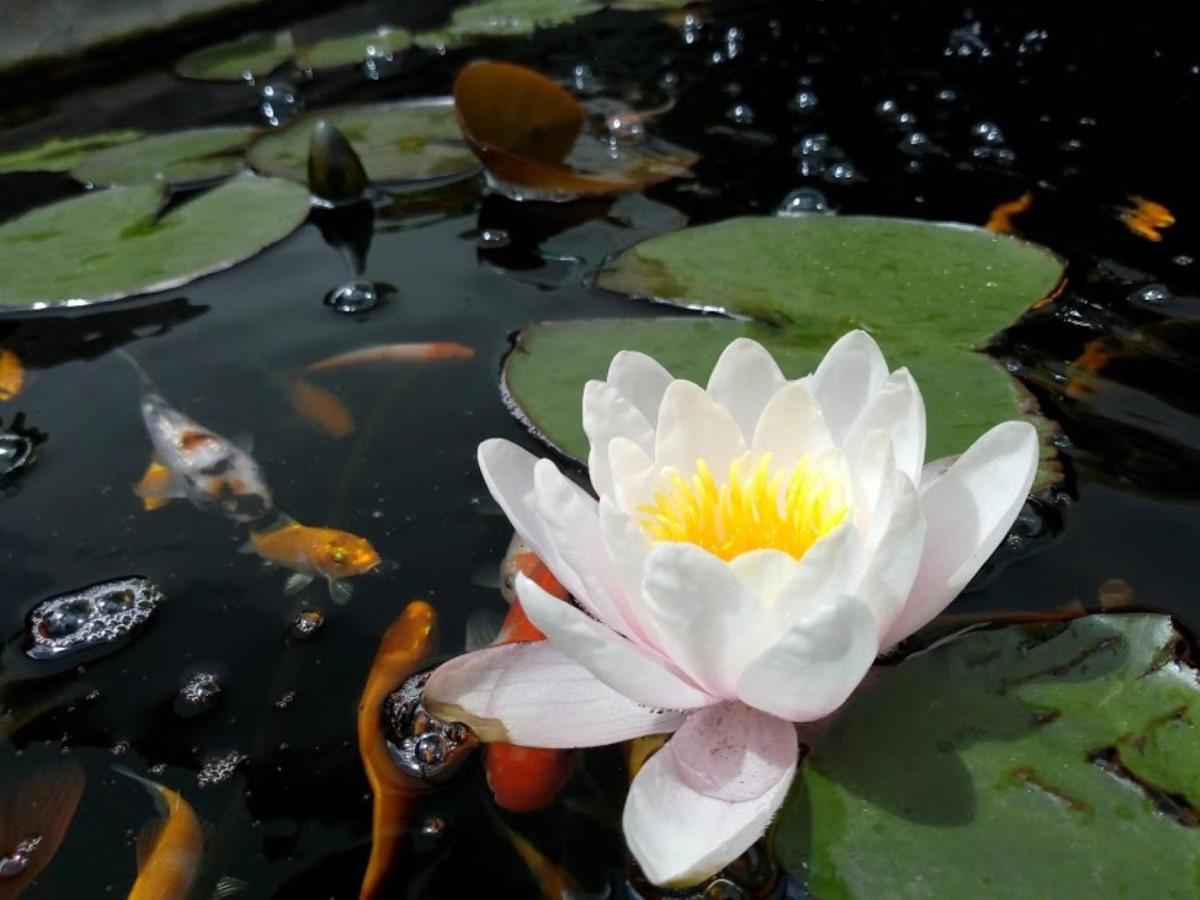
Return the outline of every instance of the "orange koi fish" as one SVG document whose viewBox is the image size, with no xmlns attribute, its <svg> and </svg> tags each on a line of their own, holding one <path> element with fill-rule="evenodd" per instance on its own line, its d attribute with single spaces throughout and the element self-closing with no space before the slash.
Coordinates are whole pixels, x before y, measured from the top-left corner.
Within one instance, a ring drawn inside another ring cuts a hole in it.
<svg viewBox="0 0 1200 900">
<path fill-rule="evenodd" d="M 351 598 L 354 589 L 342 579 L 370 572 L 383 562 L 369 540 L 350 533 L 334 529 L 306 526 L 281 513 L 267 529 L 251 531 L 249 541 L 240 548 L 243 553 L 255 553 L 268 562 L 290 569 L 293 573 L 287 580 L 284 590 L 285 596 L 301 592 L 319 576 L 326 580 L 330 597 L 335 603 L 344 604 Z"/>
<path fill-rule="evenodd" d="M 504 823 L 497 820 L 498 828 L 506 837 L 529 870 L 543 900 L 573 900 L 587 896 L 580 884 L 567 872 L 551 860 L 530 841 L 516 832 Z"/>
<path fill-rule="evenodd" d="M 28 778 L 17 780 L 7 779 L 0 789 L 0 900 L 17 900 L 52 860 L 62 842 L 71 823 L 84 788 L 85 774 L 77 762 L 70 760 L 50 765 Z"/>
<path fill-rule="evenodd" d="M 24 369 L 20 359 L 15 352 L 7 349 L 0 348 L 0 402 L 12 400 L 20 393 L 24 384 Z"/>
<path fill-rule="evenodd" d="M 360 891 L 360 900 L 377 897 L 395 856 L 409 807 L 409 800 L 414 793 L 427 789 L 425 785 L 402 772 L 391 759 L 382 730 L 382 705 L 389 694 L 423 662 L 436 647 L 436 610 L 424 600 L 411 601 L 384 634 L 371 667 L 357 711 L 357 730 L 360 755 L 373 796 L 372 850 Z"/>
<path fill-rule="evenodd" d="M 292 408 L 303 418 L 317 426 L 322 431 L 337 440 L 345 438 L 355 430 L 355 423 L 351 413 L 345 404 L 334 392 L 299 378 L 292 378 L 287 382 L 287 395 Z"/>
<path fill-rule="evenodd" d="M 121 766 L 114 766 L 114 770 L 142 784 L 153 797 L 161 818 L 148 822 L 139 833 L 136 844 L 138 875 L 128 896 L 130 900 L 160 900 L 187 896 L 199 870 L 203 846 L 203 836 L 201 824 L 192 807 L 176 792 L 160 784 L 144 778 Z"/>
<path fill-rule="evenodd" d="M 171 502 L 168 496 L 173 484 L 173 474 L 153 455 L 149 464 L 142 477 L 133 488 L 135 494 L 142 499 L 144 511 L 153 511 L 161 508 Z"/>
<path fill-rule="evenodd" d="M 1156 242 L 1163 240 L 1159 230 L 1172 226 L 1175 222 L 1175 218 L 1168 208 L 1161 204 L 1136 195 L 1129 195 L 1129 205 L 1116 208 L 1119 218 L 1133 233 L 1149 241 Z"/>
<path fill-rule="evenodd" d="M 429 342 L 425 343 L 402 343 L 382 345 L 372 345 L 326 358 L 306 367 L 304 371 L 309 372 L 327 371 L 368 364 L 424 362 L 447 359 L 468 359 L 474 357 L 475 349 L 457 342 Z"/>
<path fill-rule="evenodd" d="M 999 204 L 992 212 L 984 227 L 988 230 L 1003 234 L 1015 234 L 1016 230 L 1011 218 L 1028 210 L 1032 204 L 1034 198 L 1033 193 L 1027 191 L 1014 200 Z"/>
</svg>

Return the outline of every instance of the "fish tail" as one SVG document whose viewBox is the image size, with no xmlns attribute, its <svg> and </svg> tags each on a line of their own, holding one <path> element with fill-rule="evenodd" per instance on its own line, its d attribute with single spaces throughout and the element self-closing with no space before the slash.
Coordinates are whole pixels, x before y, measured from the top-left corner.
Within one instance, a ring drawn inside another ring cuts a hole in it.
<svg viewBox="0 0 1200 900">
<path fill-rule="evenodd" d="M 116 347 L 114 353 L 131 366 L 138 375 L 143 387 L 148 390 L 155 388 L 155 382 L 133 354 L 123 347 Z"/>
<path fill-rule="evenodd" d="M 164 787 L 156 782 L 137 774 L 127 767 L 120 764 L 113 764 L 112 768 L 114 772 L 129 778 L 141 784 L 151 795 L 161 815 L 167 815 L 169 811 L 164 794 Z"/>
<path fill-rule="evenodd" d="M 31 852 L 23 869 L 0 878 L 0 898 L 19 897 L 55 855 L 71 824 L 85 786 L 85 775 L 81 766 L 72 760 L 52 764 L 26 778 L 9 778 L 0 788 L 0 846 L 4 855 L 19 850 L 22 842 L 35 834 L 40 839 Z"/>
</svg>

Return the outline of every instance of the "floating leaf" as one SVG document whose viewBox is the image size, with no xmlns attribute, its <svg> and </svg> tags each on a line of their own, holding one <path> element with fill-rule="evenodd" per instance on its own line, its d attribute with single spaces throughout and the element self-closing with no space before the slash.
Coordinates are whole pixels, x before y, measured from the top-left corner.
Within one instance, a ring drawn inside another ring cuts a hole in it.
<svg viewBox="0 0 1200 900">
<path fill-rule="evenodd" d="M 1200 730 L 1200 687 L 1196 671 L 1176 656 L 1182 639 L 1165 616 L 1100 614 L 1057 625 L 1013 627 L 971 634 L 904 662 L 850 702 L 807 759 L 780 818 L 775 841 L 782 863 L 824 900 L 851 898 L 1004 897 L 1009 898 L 1194 897 L 1200 868 Z"/>
<path fill-rule="evenodd" d="M 0 226 L 0 307 L 41 307 L 51 305 L 80 305 L 176 287 L 249 258 L 294 230 L 309 214 L 308 190 L 287 181 L 242 175 L 178 207 L 157 220 L 163 186 L 147 184 L 86 193 L 24 214 Z"/>
<path fill-rule="evenodd" d="M 290 32 L 283 31 L 275 34 L 253 34 L 231 41 L 201 49 L 185 56 L 175 66 L 176 73 L 184 77 L 201 80 L 234 81 L 248 80 L 266 75 L 293 57 L 296 49 Z"/>
<path fill-rule="evenodd" d="M 297 55 L 298 62 L 313 69 L 319 70 L 357 64 L 373 57 L 385 57 L 409 48 L 413 42 L 412 36 L 404 29 L 382 26 L 370 31 L 326 39 L 303 49 Z"/>
<path fill-rule="evenodd" d="M 145 132 L 134 129 L 126 129 L 68 138 L 53 138 L 38 146 L 0 154 L 0 173 L 43 171 L 58 172 L 70 170 L 87 158 L 92 152 L 141 138 Z"/>
<path fill-rule="evenodd" d="M 361 160 L 371 180 L 376 182 L 409 181 L 470 175 L 478 171 L 478 162 L 462 144 L 452 105 L 447 98 L 325 109 L 304 118 L 278 131 L 265 135 L 252 145 L 247 155 L 248 162 L 261 173 L 307 182 L 307 163 L 312 131 L 317 121 L 323 120 L 337 128 L 349 141 Z"/>
<path fill-rule="evenodd" d="M 132 184 L 160 179 L 175 184 L 192 184 L 229 176 L 243 167 L 241 153 L 258 131 L 254 127 L 238 125 L 202 128 L 152 135 L 133 142 L 111 147 L 91 154 L 71 170 L 72 176 L 80 181 L 97 185 Z"/>
<path fill-rule="evenodd" d="M 454 83 L 454 102 L 462 132 L 498 188 L 515 195 L 528 195 L 541 199 L 569 199 L 576 196 L 634 190 L 683 174 L 696 157 L 689 153 L 657 154 L 632 146 L 614 158 L 610 146 L 582 133 L 587 113 L 565 88 L 535 70 L 505 62 L 481 61 L 464 67 Z M 595 171 L 602 166 L 609 171 Z"/>
<path fill-rule="evenodd" d="M 412 36 L 413 44 L 418 47 L 444 54 L 447 50 L 455 48 L 463 44 L 467 36 L 450 28 L 443 28 L 417 33 Z"/>
<path fill-rule="evenodd" d="M 538 29 L 561 25 L 602 9 L 601 4 L 592 0 L 488 0 L 459 8 L 451 17 L 451 30 L 463 35 L 475 37 L 494 37 L 527 35 Z"/>
</svg>

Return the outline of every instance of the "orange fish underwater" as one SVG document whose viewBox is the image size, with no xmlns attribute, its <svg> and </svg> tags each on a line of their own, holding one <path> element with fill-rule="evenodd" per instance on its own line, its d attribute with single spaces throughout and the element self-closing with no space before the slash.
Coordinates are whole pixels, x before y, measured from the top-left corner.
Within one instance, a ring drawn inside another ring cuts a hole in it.
<svg viewBox="0 0 1200 900">
<path fill-rule="evenodd" d="M 1015 200 L 999 204 L 992 212 L 984 227 L 988 230 L 998 233 L 1007 234 L 1013 234 L 1017 231 L 1012 221 L 1013 217 L 1027 211 L 1033 203 L 1033 193 L 1027 191 Z"/>
<path fill-rule="evenodd" d="M 0 900 L 14 900 L 22 894 L 53 859 L 70 826 L 84 788 L 85 776 L 82 767 L 72 759 L 50 765 L 27 778 L 14 779 L 7 775 L 0 789 Z"/>
<path fill-rule="evenodd" d="M 269 528 L 251 531 L 249 541 L 241 547 L 241 552 L 257 554 L 266 561 L 291 570 L 293 574 L 286 580 L 284 594 L 291 595 L 303 590 L 319 576 L 326 579 L 330 598 L 336 603 L 344 604 L 352 597 L 353 589 L 344 579 L 370 572 L 383 563 L 380 556 L 367 539 L 347 532 L 328 528 L 306 526 L 280 513 Z"/>
<path fill-rule="evenodd" d="M 203 849 L 203 834 L 200 822 L 192 808 L 178 793 L 120 766 L 114 766 L 114 770 L 142 784 L 155 800 L 155 805 L 162 817 L 146 824 L 138 834 L 136 847 L 138 868 L 138 876 L 128 896 L 130 900 L 162 900 L 187 896 L 199 870 Z"/>
<path fill-rule="evenodd" d="M 288 381 L 286 390 L 289 402 L 296 412 L 331 437 L 339 440 L 348 436 L 355 430 L 355 422 L 347 406 L 334 392 L 299 378 L 293 378 Z"/>
<path fill-rule="evenodd" d="M 24 384 L 24 369 L 19 357 L 11 350 L 0 348 L 0 402 L 11 400 L 19 394 Z"/>
<path fill-rule="evenodd" d="M 1119 219 L 1135 234 L 1149 241 L 1156 242 L 1163 240 L 1160 230 L 1172 226 L 1175 222 L 1175 218 L 1168 208 L 1163 205 L 1140 196 L 1132 195 L 1128 198 L 1129 205 L 1117 208 Z"/>
<path fill-rule="evenodd" d="M 468 359 L 474 357 L 476 351 L 471 347 L 455 342 L 430 342 L 426 343 L 402 343 L 382 345 L 372 345 L 326 358 L 306 367 L 305 372 L 327 371 L 368 364 L 421 362 L 448 359 Z"/>
</svg>

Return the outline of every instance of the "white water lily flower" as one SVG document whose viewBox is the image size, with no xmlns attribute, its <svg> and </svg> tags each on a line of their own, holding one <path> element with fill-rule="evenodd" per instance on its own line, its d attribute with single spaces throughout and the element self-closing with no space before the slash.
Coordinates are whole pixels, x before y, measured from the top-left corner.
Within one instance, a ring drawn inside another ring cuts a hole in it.
<svg viewBox="0 0 1200 900">
<path fill-rule="evenodd" d="M 666 745 L 645 764 L 631 784 L 622 822 L 627 843 L 650 881 L 662 885 L 693 884 L 721 869 L 759 839 L 783 801 L 798 764 L 797 722 L 815 721 L 838 709 L 864 677 L 877 655 L 931 620 L 958 594 L 1003 539 L 1031 487 L 1039 459 L 1033 426 L 1015 421 L 996 426 L 956 460 L 925 465 L 925 410 L 916 384 L 905 368 L 889 373 L 877 344 L 862 330 L 840 338 L 810 377 L 788 382 L 762 345 L 738 338 L 721 355 L 705 388 L 673 377 L 649 356 L 622 351 L 613 359 L 606 382 L 588 382 L 582 399 L 591 479 L 599 501 L 567 479 L 554 464 L 498 439 L 480 445 L 479 462 L 488 487 L 514 526 L 581 607 L 559 601 L 522 576 L 517 592 L 528 616 L 548 641 L 488 648 L 451 660 L 434 672 L 425 698 L 441 715 L 469 722 L 483 738 L 541 747 L 591 747 L 654 733 L 675 732 Z"/>
</svg>

